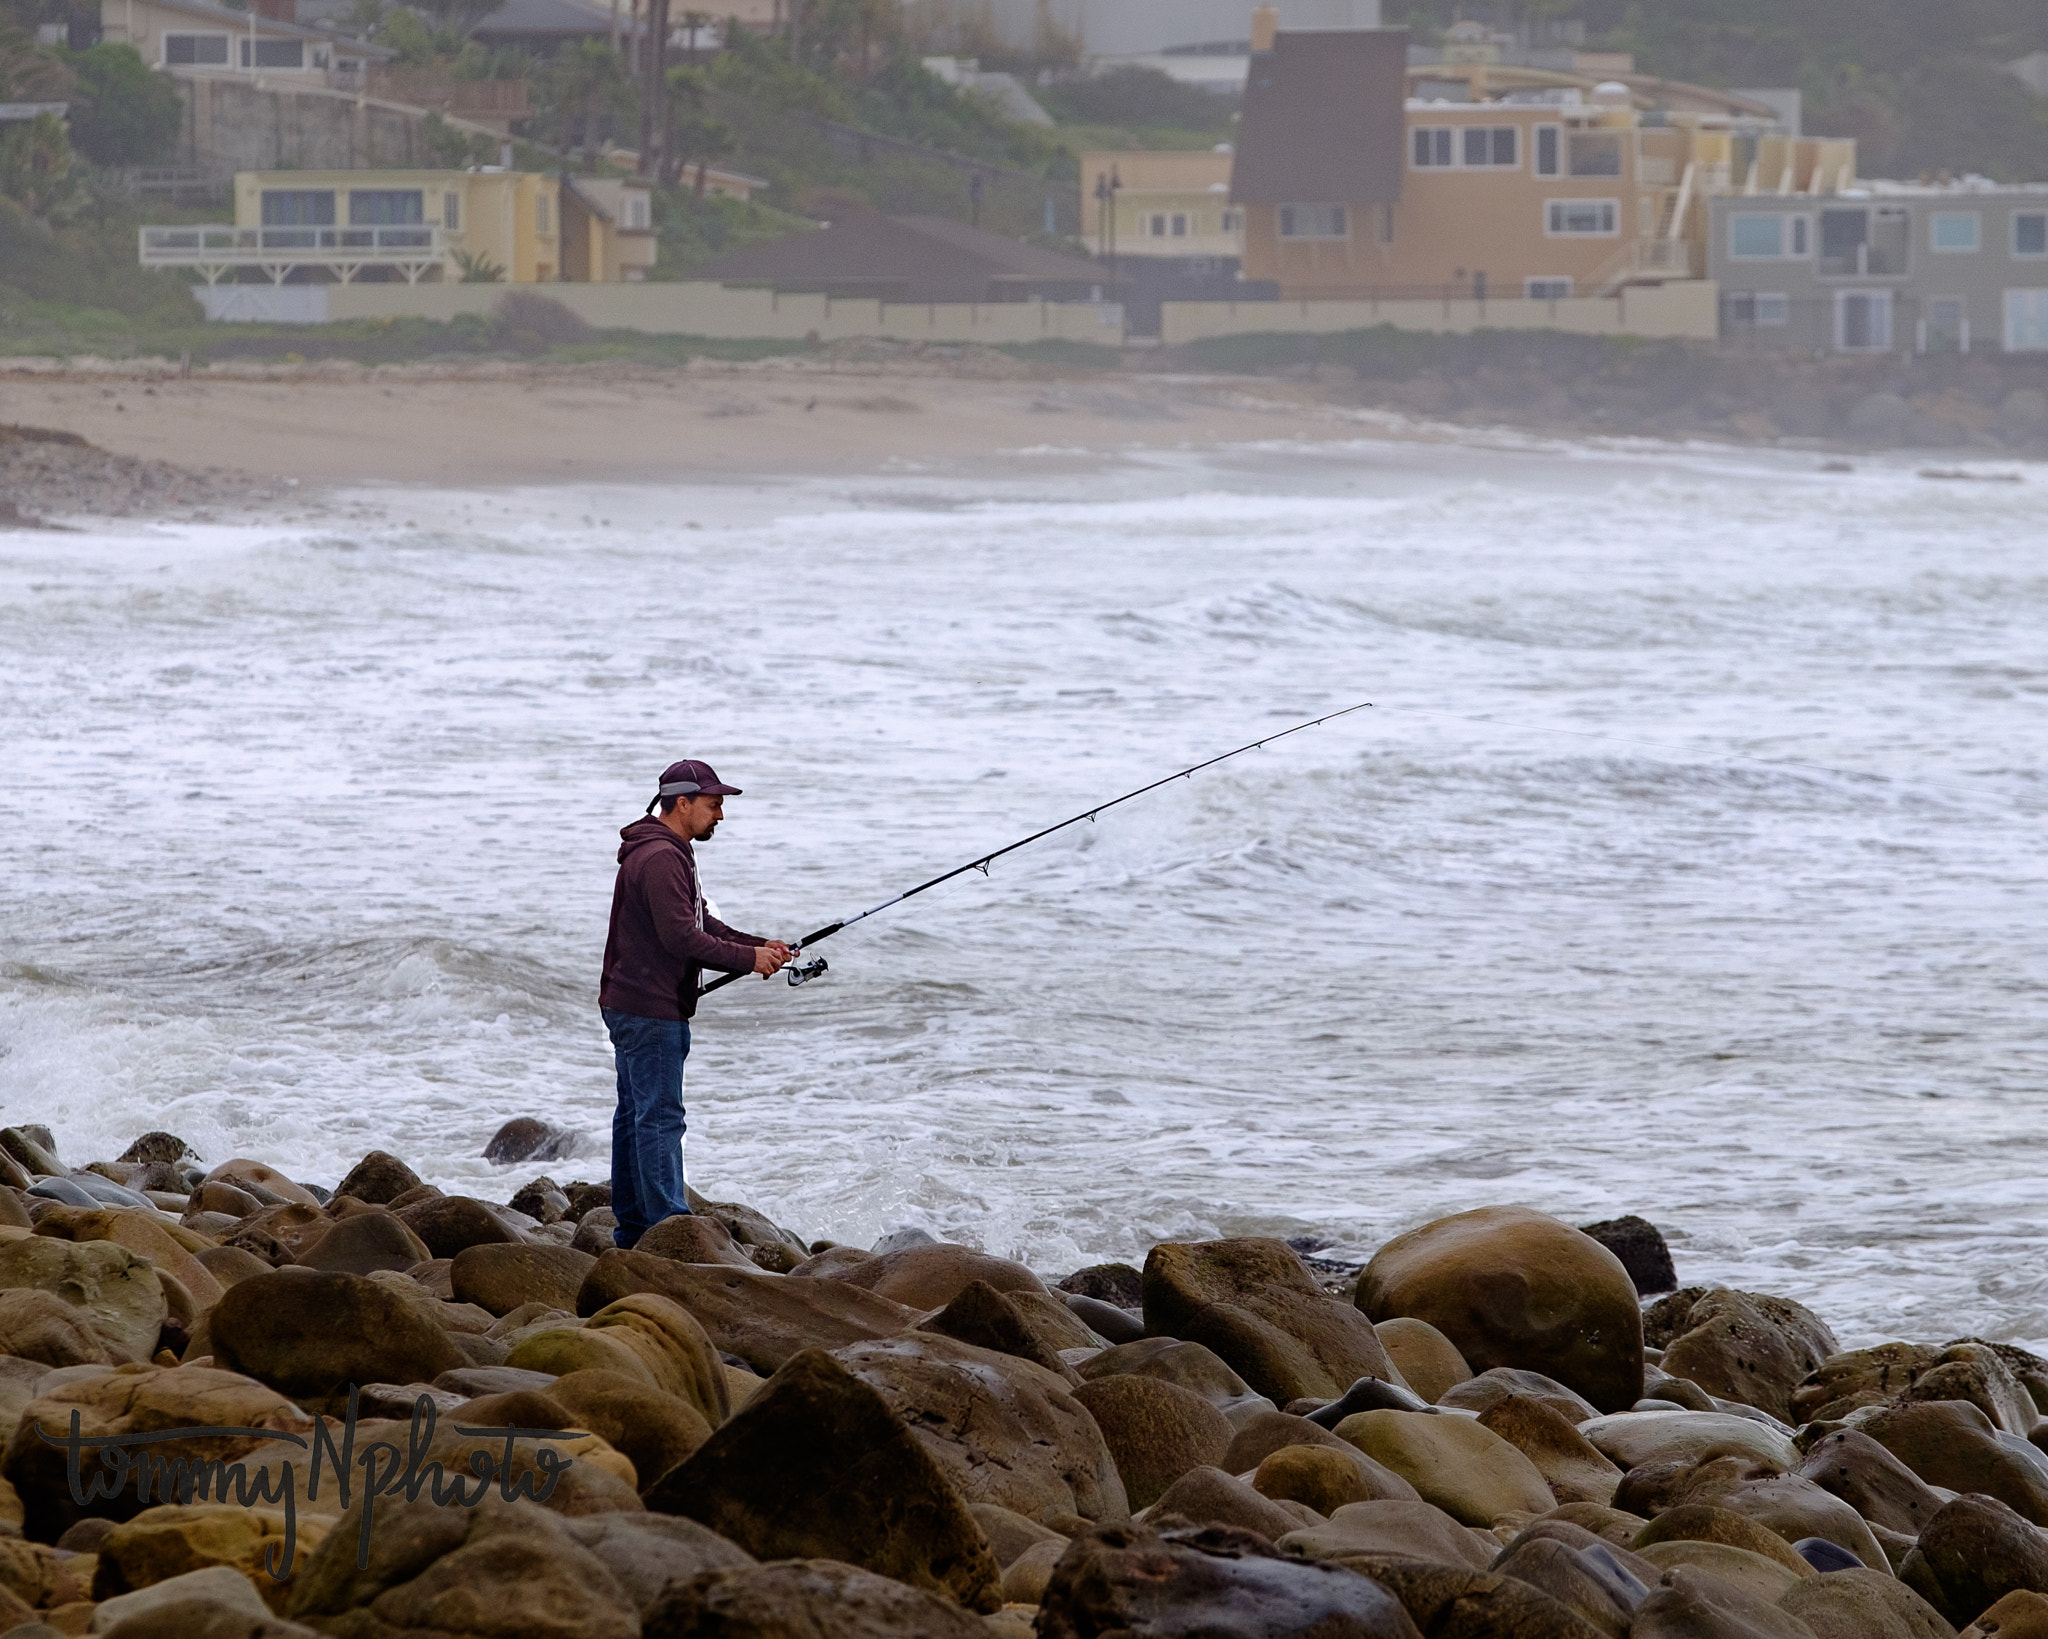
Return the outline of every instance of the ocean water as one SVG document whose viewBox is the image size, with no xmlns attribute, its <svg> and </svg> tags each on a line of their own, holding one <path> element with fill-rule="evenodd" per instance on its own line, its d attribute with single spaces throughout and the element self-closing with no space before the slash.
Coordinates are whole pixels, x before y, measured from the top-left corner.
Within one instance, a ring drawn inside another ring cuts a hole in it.
<svg viewBox="0 0 2048 1639">
<path fill-rule="evenodd" d="M 605 1177 L 612 1069 L 594 1000 L 616 841 L 669 759 L 704 755 L 745 792 L 701 857 L 708 890 L 735 925 L 789 937 L 1177 766 L 1339 705 L 1376 703 L 1070 830 L 833 939 L 825 981 L 734 985 L 703 1005 L 688 1076 L 692 1181 L 816 1235 L 861 1242 L 910 1223 L 1060 1272 L 1174 1236 L 1306 1235 L 1350 1257 L 1435 1214 L 1518 1201 L 1578 1222 L 1638 1210 L 1671 1236 L 1681 1276 L 1800 1297 L 1854 1344 L 1888 1337 L 2048 1339 L 2048 869 L 2048 470 L 2005 466 L 2020 482 L 1935 481 L 1898 462 L 1825 473 L 1814 456 L 1481 441 L 1358 443 L 1111 458 L 1039 450 L 979 479 L 911 467 L 867 481 L 381 495 L 384 520 L 0 534 L 0 1119 L 47 1121 L 74 1162 L 112 1154 L 150 1126 L 330 1184 L 370 1147 L 392 1149 L 437 1183 L 503 1197 L 537 1170 L 479 1159 L 503 1119 L 538 1114 L 582 1136 L 556 1179 Z"/>
</svg>

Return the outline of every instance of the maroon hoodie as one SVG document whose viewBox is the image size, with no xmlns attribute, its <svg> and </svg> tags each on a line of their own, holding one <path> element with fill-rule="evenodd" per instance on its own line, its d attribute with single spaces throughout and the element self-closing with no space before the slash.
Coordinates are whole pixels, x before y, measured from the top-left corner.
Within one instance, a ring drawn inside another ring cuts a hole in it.
<svg viewBox="0 0 2048 1639">
<path fill-rule="evenodd" d="M 704 968 L 743 973 L 754 970 L 754 948 L 767 941 L 732 929 L 705 913 L 691 845 L 651 816 L 632 823 L 623 830 L 600 993 L 601 1007 L 652 1019 L 685 1020 L 694 1015 L 699 973 Z"/>
</svg>

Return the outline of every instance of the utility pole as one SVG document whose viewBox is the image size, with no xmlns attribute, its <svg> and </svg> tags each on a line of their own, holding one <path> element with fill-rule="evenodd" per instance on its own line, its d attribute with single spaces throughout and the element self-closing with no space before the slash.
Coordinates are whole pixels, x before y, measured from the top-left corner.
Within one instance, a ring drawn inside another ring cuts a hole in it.
<svg viewBox="0 0 2048 1639">
<path fill-rule="evenodd" d="M 669 23 L 669 0 L 647 0 L 648 37 L 643 55 L 644 85 L 641 114 L 640 174 L 658 178 L 665 159 L 669 126 L 666 76 Z"/>
<path fill-rule="evenodd" d="M 1098 173 L 1094 196 L 1098 204 L 1098 237 L 1099 253 L 1107 263 L 1111 282 L 1114 283 L 1116 258 L 1116 227 L 1115 198 L 1121 187 L 1119 170 L 1113 165 L 1107 174 Z"/>
</svg>

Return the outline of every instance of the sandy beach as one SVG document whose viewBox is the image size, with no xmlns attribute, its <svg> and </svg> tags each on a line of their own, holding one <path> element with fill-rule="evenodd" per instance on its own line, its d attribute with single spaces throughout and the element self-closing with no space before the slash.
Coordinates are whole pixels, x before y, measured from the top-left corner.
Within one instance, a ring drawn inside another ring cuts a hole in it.
<svg viewBox="0 0 2048 1639">
<path fill-rule="evenodd" d="M 1049 449 L 1093 458 L 1132 448 L 1205 448 L 1256 440 L 1344 438 L 1390 418 L 1333 407 L 1308 384 L 1166 377 L 963 379 L 775 360 L 763 364 L 666 371 L 606 366 L 583 368 L 495 366 L 473 371 L 251 370 L 238 376 L 0 374 L 0 422 L 66 430 L 118 455 L 323 486 L 528 484 L 553 481 L 645 482 L 778 474 L 843 474 L 971 463 Z"/>
</svg>

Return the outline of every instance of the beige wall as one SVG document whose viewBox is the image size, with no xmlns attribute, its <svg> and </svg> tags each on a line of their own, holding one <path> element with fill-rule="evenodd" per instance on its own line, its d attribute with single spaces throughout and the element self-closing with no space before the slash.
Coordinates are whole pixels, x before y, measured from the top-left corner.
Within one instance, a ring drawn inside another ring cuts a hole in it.
<svg viewBox="0 0 2048 1639">
<path fill-rule="evenodd" d="M 1163 304 L 1162 341 L 1170 345 L 1229 335 L 1276 333 L 1331 333 L 1387 325 L 1397 329 L 1459 334 L 1481 329 L 1533 329 L 1653 338 L 1711 340 L 1718 335 L 1718 287 L 1708 280 L 1630 287 L 1609 298 L 1572 298 L 1551 302 L 1521 300 L 1284 301 L 1276 303 L 1214 303 L 1170 302 Z"/>
<path fill-rule="evenodd" d="M 1094 194 L 1098 183 L 1114 173 L 1120 183 L 1114 198 L 1115 251 L 1120 255 L 1235 257 L 1242 255 L 1241 208 L 1231 203 L 1228 187 L 1233 156 L 1206 151 L 1084 151 L 1080 162 L 1082 238 L 1094 255 L 1106 253 L 1101 209 Z M 1179 237 L 1171 233 L 1175 216 L 1185 217 L 1187 232 Z M 1153 217 L 1165 217 L 1166 234 L 1154 235 L 1150 230 Z M 1241 225 L 1229 226 L 1227 213 Z"/>
<path fill-rule="evenodd" d="M 1122 309 L 1113 303 L 894 304 L 734 288 L 702 282 L 555 285 L 545 293 L 597 328 L 730 339 L 802 339 L 814 333 L 823 341 L 873 336 L 904 340 L 1014 344 L 1050 339 L 1121 345 Z M 435 285 L 360 284 L 324 287 L 328 319 L 419 317 L 445 321 L 465 313 L 488 314 L 505 292 L 502 286 L 447 284 Z"/>
</svg>

